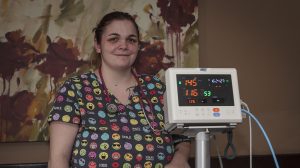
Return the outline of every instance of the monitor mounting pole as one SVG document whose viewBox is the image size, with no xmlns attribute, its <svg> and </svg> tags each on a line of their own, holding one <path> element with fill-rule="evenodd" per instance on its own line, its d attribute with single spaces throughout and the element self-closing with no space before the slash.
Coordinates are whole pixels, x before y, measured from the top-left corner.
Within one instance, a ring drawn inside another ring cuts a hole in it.
<svg viewBox="0 0 300 168">
<path fill-rule="evenodd" d="M 210 168 L 210 134 L 207 128 L 206 131 L 201 131 L 197 133 L 195 138 L 196 146 L 196 155 L 195 162 L 196 168 Z"/>
</svg>

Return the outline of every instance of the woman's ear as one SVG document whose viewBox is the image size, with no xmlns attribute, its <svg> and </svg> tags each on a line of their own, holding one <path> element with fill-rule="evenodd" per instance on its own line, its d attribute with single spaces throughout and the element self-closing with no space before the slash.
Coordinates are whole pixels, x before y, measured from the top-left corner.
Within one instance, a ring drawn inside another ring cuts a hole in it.
<svg viewBox="0 0 300 168">
<path fill-rule="evenodd" d="M 99 53 L 97 54 L 101 53 L 101 49 L 100 44 L 96 41 L 98 40 L 94 40 L 94 46 L 96 53 Z"/>
</svg>

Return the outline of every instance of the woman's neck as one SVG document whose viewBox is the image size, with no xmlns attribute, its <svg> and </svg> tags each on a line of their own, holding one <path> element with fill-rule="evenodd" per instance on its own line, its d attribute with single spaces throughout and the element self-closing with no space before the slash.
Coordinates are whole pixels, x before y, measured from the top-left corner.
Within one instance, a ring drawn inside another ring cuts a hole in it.
<svg viewBox="0 0 300 168">
<path fill-rule="evenodd" d="M 106 85 L 106 87 L 111 88 L 109 87 L 114 86 L 116 87 L 121 85 L 126 86 L 134 85 L 135 83 L 133 75 L 131 71 L 131 69 L 122 70 L 118 70 L 112 69 L 103 65 L 100 70 L 102 74 L 102 77 Z"/>
</svg>

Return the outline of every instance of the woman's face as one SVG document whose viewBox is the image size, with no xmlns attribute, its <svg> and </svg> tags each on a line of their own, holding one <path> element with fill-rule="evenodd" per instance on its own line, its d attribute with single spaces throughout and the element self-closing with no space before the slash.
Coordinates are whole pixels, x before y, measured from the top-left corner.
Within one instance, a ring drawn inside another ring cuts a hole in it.
<svg viewBox="0 0 300 168">
<path fill-rule="evenodd" d="M 101 53 L 102 66 L 107 66 L 114 69 L 123 70 L 130 68 L 134 62 L 137 56 L 138 51 L 139 43 L 137 32 L 132 22 L 125 20 L 115 20 L 108 24 L 105 28 L 102 35 L 101 39 L 100 44 L 95 42 L 95 48 L 97 53 Z"/>
</svg>

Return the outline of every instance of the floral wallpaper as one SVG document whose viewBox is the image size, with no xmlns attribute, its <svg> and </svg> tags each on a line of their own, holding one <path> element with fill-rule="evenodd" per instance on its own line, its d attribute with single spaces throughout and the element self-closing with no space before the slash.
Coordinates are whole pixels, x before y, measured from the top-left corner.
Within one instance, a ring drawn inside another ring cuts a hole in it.
<svg viewBox="0 0 300 168">
<path fill-rule="evenodd" d="M 93 29 L 102 16 L 109 12 L 117 10 L 128 12 L 134 16 L 139 26 L 142 39 L 142 46 L 140 54 L 136 62 L 135 67 L 139 73 L 163 74 L 164 70 L 170 67 L 198 67 L 198 15 L 197 0 L 70 0 L 0 0 L 0 7 L 0 132 L 0 142 L 48 141 L 47 122 L 47 117 L 55 92 L 63 81 L 68 77 L 76 73 L 80 73 L 90 70 L 97 61 L 97 57 L 93 50 Z"/>
</svg>

